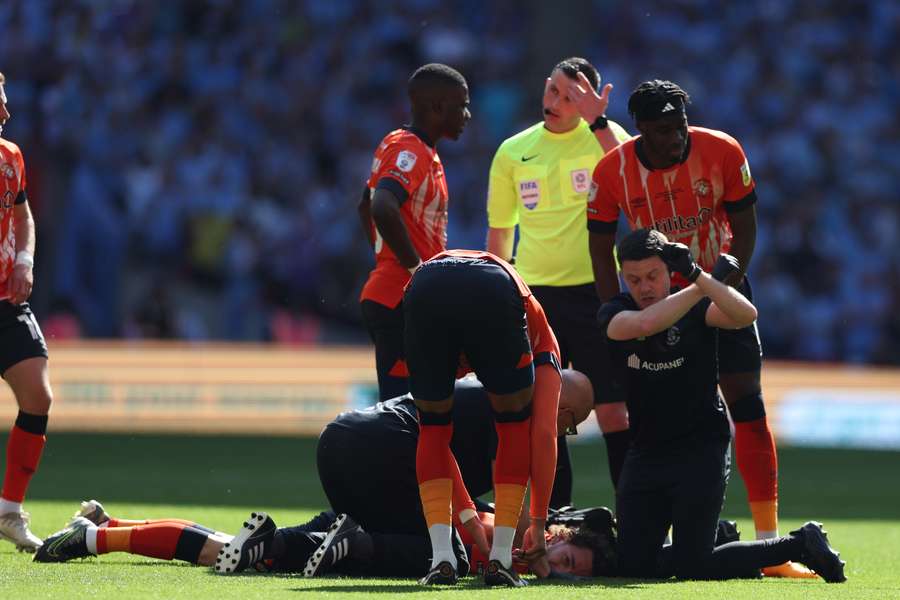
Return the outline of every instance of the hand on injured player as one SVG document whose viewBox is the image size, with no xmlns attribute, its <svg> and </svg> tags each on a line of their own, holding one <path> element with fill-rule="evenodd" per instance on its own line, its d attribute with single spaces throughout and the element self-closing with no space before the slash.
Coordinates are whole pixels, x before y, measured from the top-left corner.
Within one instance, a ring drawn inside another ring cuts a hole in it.
<svg viewBox="0 0 900 600">
<path fill-rule="evenodd" d="M 540 578 L 550 577 L 551 568 L 547 555 L 547 545 L 545 533 L 545 520 L 533 520 L 531 525 L 526 532 L 523 540 L 522 549 L 514 550 L 513 556 L 515 562 L 527 565 L 530 571 Z"/>
</svg>

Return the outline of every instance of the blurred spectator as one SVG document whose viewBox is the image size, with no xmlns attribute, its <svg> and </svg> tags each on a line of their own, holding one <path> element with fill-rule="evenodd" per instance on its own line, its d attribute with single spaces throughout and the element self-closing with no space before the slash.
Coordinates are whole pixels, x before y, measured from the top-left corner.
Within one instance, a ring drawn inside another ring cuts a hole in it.
<svg viewBox="0 0 900 600">
<path fill-rule="evenodd" d="M 542 91 L 533 87 L 535 35 L 546 35 L 519 1 L 353 0 L 202 0 L 165 4 L 127 0 L 19 0 L 0 4 L 0 48 L 13 118 L 4 131 L 21 145 L 30 166 L 30 194 L 40 223 L 39 266 L 48 275 L 33 297 L 46 322 L 56 315 L 61 335 L 288 341 L 293 343 L 366 342 L 355 298 L 374 260 L 356 221 L 355 207 L 382 132 L 407 120 L 402 82 L 424 61 L 445 61 L 465 73 L 471 88 L 473 118 L 459 144 L 441 147 L 451 193 L 449 246 L 483 248 L 485 229 L 483 203 L 490 159 L 501 139 L 541 118 L 531 109 Z M 900 364 L 900 196 L 900 119 L 900 4 L 892 1 L 768 0 L 724 4 L 710 0 L 622 3 L 598 0 L 592 5 L 596 23 L 615 24 L 586 39 L 569 39 L 571 53 L 586 55 L 615 86 L 609 116 L 629 124 L 624 102 L 636 83 L 655 76 L 679 81 L 693 96 L 692 121 L 732 133 L 745 144 L 759 189 L 760 236 L 752 268 L 764 346 L 770 357 Z"/>
</svg>

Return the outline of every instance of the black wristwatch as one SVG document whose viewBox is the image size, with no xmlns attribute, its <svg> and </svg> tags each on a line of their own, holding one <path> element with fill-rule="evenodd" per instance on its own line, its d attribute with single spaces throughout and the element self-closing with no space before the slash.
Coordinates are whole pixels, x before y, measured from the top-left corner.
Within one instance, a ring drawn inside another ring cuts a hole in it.
<svg viewBox="0 0 900 600">
<path fill-rule="evenodd" d="M 593 122 L 589 127 L 590 131 L 594 132 L 601 129 L 606 129 L 608 126 L 608 119 L 606 115 L 599 115 Z"/>
</svg>

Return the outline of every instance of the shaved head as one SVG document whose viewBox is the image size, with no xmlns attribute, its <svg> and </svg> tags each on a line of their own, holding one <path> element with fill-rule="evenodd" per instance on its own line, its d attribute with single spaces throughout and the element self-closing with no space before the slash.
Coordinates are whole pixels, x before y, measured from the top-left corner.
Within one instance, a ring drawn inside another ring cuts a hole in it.
<svg viewBox="0 0 900 600">
<path fill-rule="evenodd" d="M 576 426 L 587 419 L 594 405 L 594 394 L 592 384 L 586 375 L 574 369 L 563 369 L 561 373 L 562 383 L 559 402 L 558 428 L 564 431 L 571 425 Z"/>
<path fill-rule="evenodd" d="M 431 63 L 419 67 L 408 80 L 408 92 L 410 99 L 414 105 L 421 102 L 436 99 L 446 94 L 448 89 L 467 87 L 466 79 L 456 70 L 444 64 L 438 63 Z"/>
<path fill-rule="evenodd" d="M 459 138 L 467 122 L 470 118 L 468 88 L 465 78 L 456 70 L 446 65 L 438 63 L 431 63 L 418 68 L 409 79 L 408 88 L 412 114 L 412 126 L 424 132 L 432 145 L 442 138 L 455 140 Z"/>
</svg>

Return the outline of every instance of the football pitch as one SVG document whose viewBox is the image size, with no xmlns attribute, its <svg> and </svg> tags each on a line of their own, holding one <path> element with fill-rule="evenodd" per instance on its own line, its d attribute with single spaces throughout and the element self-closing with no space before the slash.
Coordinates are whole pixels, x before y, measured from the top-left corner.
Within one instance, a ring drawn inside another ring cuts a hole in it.
<svg viewBox="0 0 900 600">
<path fill-rule="evenodd" d="M 782 532 L 811 519 L 824 521 L 831 540 L 847 562 L 848 583 L 837 585 L 818 580 L 775 580 L 712 582 L 658 582 L 623 579 L 598 579 L 590 583 L 531 582 L 529 588 L 486 590 L 477 578 L 468 578 L 455 588 L 438 590 L 417 587 L 413 581 L 336 578 L 305 579 L 300 576 L 249 573 L 226 577 L 214 575 L 210 569 L 122 554 L 60 564 L 36 564 L 7 543 L 0 543 L 0 598 L 247 598 L 351 598 L 374 597 L 433 598 L 436 593 L 468 598 L 534 597 L 569 599 L 590 597 L 641 598 L 743 599 L 900 598 L 900 453 L 846 450 L 780 449 Z M 50 435 L 41 467 L 32 484 L 26 507 L 32 514 L 34 533 L 43 537 L 64 525 L 84 498 L 101 500 L 110 514 L 124 518 L 184 517 L 225 532 L 235 532 L 251 510 L 267 510 L 279 525 L 294 525 L 327 506 L 315 472 L 315 439 L 74 434 Z M 613 505 L 603 445 L 590 443 L 572 447 L 576 483 L 574 497 L 579 506 Z M 746 540 L 753 536 L 742 483 L 735 473 L 729 486 L 724 516 L 736 519 Z"/>
</svg>

